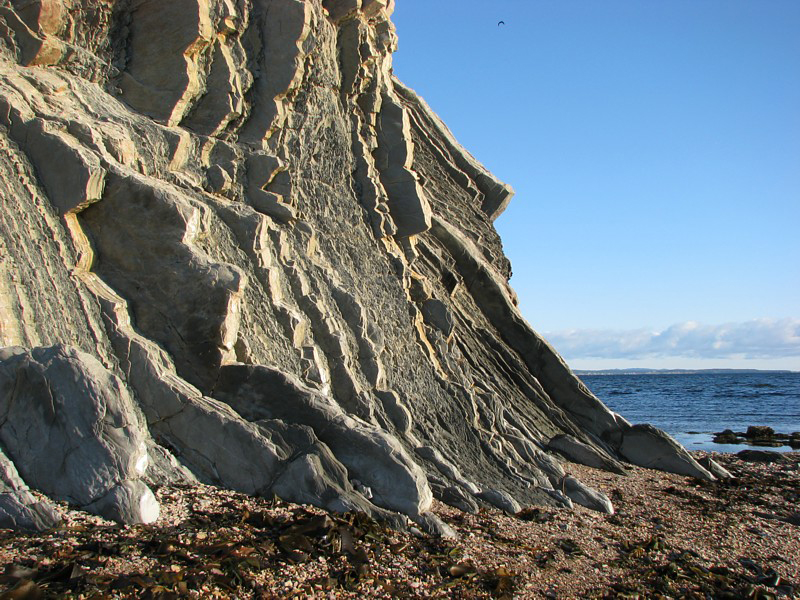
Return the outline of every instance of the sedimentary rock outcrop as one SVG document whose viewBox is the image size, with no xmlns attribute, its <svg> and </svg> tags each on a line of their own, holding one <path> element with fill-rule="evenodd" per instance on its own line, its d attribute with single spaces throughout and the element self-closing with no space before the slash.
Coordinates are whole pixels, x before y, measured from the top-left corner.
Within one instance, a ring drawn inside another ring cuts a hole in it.
<svg viewBox="0 0 800 600">
<path fill-rule="evenodd" d="M 244 491 L 316 504 L 334 510 L 362 510 L 400 525 L 407 516 L 429 530 L 448 533 L 428 511 L 434 496 L 468 511 L 487 503 L 512 512 L 531 502 L 570 507 L 573 501 L 611 512 L 609 500 L 566 474 L 554 452 L 594 466 L 619 470 L 625 461 L 711 478 L 683 449 L 649 428 L 635 428 L 601 404 L 521 316 L 508 281 L 511 269 L 492 224 L 513 193 L 470 156 L 423 100 L 393 77 L 390 59 L 398 41 L 390 19 L 394 0 L 10 0 L 0 4 L 0 337 L 0 366 L 1 521 L 21 526 L 46 527 L 57 517 L 26 494 L 26 486 L 124 522 L 149 521 L 157 514 L 147 482 L 199 480 Z"/>
</svg>

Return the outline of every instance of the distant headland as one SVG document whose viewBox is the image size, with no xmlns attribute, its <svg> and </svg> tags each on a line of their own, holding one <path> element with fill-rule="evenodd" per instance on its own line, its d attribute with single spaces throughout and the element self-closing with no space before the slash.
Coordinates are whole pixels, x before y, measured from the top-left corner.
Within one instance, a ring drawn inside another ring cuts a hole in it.
<svg viewBox="0 0 800 600">
<path fill-rule="evenodd" d="M 589 370 L 576 370 L 572 371 L 578 376 L 587 375 L 676 375 L 701 374 L 780 374 L 797 373 L 797 371 L 785 370 L 741 369 L 699 369 L 695 370 L 689 369 L 662 369 L 633 368 L 629 369 L 611 369 Z"/>
</svg>

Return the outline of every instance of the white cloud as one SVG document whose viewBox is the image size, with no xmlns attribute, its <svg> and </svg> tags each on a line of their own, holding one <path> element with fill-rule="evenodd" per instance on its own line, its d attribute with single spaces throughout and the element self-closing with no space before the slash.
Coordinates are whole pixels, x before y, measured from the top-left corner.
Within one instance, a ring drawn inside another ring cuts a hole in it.
<svg viewBox="0 0 800 600">
<path fill-rule="evenodd" d="M 573 330 L 544 333 L 545 337 L 559 353 L 569 359 L 582 358 L 619 358 L 632 359 L 665 357 L 763 359 L 793 357 L 800 356 L 800 319 L 794 318 L 764 319 L 718 325 L 707 325 L 691 321 L 672 325 L 662 331 L 655 332 L 644 329 L 632 330 Z"/>
</svg>

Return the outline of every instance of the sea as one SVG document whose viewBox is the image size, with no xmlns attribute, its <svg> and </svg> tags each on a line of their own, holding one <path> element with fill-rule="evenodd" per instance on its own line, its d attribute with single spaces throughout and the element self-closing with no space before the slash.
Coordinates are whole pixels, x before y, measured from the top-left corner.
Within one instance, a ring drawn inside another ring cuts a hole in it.
<svg viewBox="0 0 800 600">
<path fill-rule="evenodd" d="M 700 450 L 722 452 L 737 452 L 749 446 L 717 443 L 712 442 L 713 434 L 728 429 L 741 433 L 751 425 L 767 425 L 779 433 L 790 433 L 800 431 L 800 372 L 695 372 L 675 374 L 650 373 L 622 374 L 579 374 L 580 378 L 601 401 L 632 423 L 649 423 L 664 430 L 675 438 L 689 450 Z M 768 450 L 793 451 L 787 445 Z"/>
</svg>

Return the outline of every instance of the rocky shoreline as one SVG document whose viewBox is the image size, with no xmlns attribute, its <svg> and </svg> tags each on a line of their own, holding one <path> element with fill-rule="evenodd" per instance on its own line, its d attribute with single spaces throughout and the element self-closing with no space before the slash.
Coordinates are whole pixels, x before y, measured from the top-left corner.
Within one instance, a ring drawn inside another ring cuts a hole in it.
<svg viewBox="0 0 800 600">
<path fill-rule="evenodd" d="M 766 426 L 749 426 L 746 432 L 736 432 L 730 429 L 726 429 L 720 432 L 714 434 L 713 442 L 720 444 L 744 444 L 763 447 L 777 447 L 788 446 L 796 450 L 800 449 L 800 432 L 784 433 L 775 432 L 773 428 Z"/>
<path fill-rule="evenodd" d="M 625 476 L 571 464 L 566 469 L 606 493 L 614 501 L 615 514 L 606 515 L 579 507 L 572 510 L 528 506 L 515 517 L 489 508 L 470 515 L 437 502 L 433 511 L 458 534 L 455 538 L 430 537 L 414 529 L 404 533 L 387 529 L 361 514 L 336 515 L 308 506 L 266 500 L 207 486 L 164 486 L 155 491 L 163 509 L 161 518 L 152 525 L 125 526 L 64 507 L 65 519 L 59 528 L 38 535 L 0 531 L 0 598 L 180 598 L 450 597 L 465 598 L 627 598 L 678 597 L 751 598 L 796 597 L 800 589 L 800 453 L 771 453 L 772 461 L 751 460 L 746 453 L 713 455 L 734 477 L 710 483 L 633 466 Z M 694 453 L 697 459 L 708 458 L 707 453 Z"/>
</svg>

